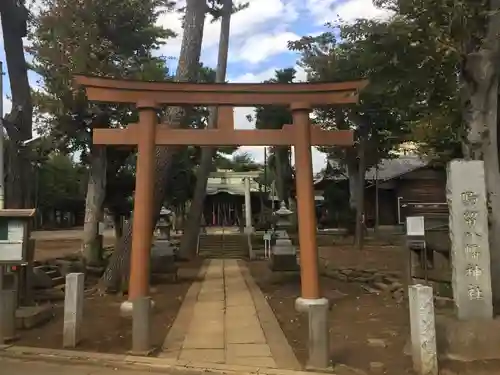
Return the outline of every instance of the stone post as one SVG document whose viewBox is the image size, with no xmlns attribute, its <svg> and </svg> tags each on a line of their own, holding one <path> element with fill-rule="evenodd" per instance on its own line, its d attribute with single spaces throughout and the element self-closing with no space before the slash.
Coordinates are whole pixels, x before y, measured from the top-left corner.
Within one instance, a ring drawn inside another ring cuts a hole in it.
<svg viewBox="0 0 500 375">
<path fill-rule="evenodd" d="M 17 294 L 15 290 L 0 290 L 0 345 L 5 344 L 12 341 L 16 338 L 16 322 L 15 315 L 17 303 Z"/>
<path fill-rule="evenodd" d="M 245 233 L 253 233 L 252 216 L 251 195 L 250 177 L 245 177 L 244 179 L 245 201 Z"/>
<path fill-rule="evenodd" d="M 409 286 L 409 304 L 410 316 L 413 368 L 418 375 L 438 375 L 438 368 L 436 344 L 436 335 L 433 296 L 433 289 L 431 287 L 418 284 Z"/>
<path fill-rule="evenodd" d="M 84 292 L 84 273 L 71 273 L 66 276 L 65 292 L 64 313 L 63 347 L 75 348 L 81 339 L 81 329 L 83 314 Z"/>
<path fill-rule="evenodd" d="M 493 314 L 491 276 L 490 269 L 490 255 L 488 231 L 488 214 L 484 167 L 484 161 L 476 161 L 454 160 L 449 163 L 447 173 L 447 197 L 449 204 L 449 225 L 451 244 L 452 276 L 452 286 L 455 306 L 458 318 L 462 320 L 483 319 L 492 319 Z"/>
</svg>

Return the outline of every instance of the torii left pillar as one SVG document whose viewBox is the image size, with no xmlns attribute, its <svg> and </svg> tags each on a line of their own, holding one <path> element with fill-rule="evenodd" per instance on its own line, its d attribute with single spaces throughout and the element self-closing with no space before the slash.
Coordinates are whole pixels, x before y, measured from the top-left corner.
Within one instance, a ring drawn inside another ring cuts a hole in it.
<svg viewBox="0 0 500 375">
<path fill-rule="evenodd" d="M 153 200 L 155 177 L 155 154 L 157 115 L 157 104 L 150 101 L 142 101 L 136 104 L 139 112 L 139 125 L 141 130 L 139 133 L 136 172 L 136 181 L 134 201 L 134 213 L 132 231 L 132 246 L 130 262 L 130 278 L 128 294 L 128 300 L 122 303 L 120 310 L 123 316 L 132 316 L 133 301 L 140 298 L 148 298 L 149 290 L 149 282 L 150 256 L 152 244 L 153 222 Z"/>
</svg>

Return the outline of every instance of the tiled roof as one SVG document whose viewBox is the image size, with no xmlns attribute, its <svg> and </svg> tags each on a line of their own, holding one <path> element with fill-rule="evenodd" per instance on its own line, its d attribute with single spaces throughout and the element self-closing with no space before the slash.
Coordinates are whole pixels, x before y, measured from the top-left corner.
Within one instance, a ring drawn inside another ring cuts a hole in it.
<svg viewBox="0 0 500 375">
<path fill-rule="evenodd" d="M 378 177 L 379 181 L 385 181 L 393 179 L 420 168 L 427 166 L 430 162 L 417 156 L 405 156 L 391 159 L 382 159 L 378 166 Z M 372 181 L 376 179 L 377 174 L 376 167 L 374 166 L 366 171 L 365 178 L 368 181 Z M 344 180 L 348 177 L 344 174 L 340 173 L 333 176 L 327 176 L 326 179 Z M 334 160 L 328 160 L 329 166 L 335 169 L 339 168 L 338 162 Z M 325 176 L 319 176 L 314 182 L 317 183 L 325 179 Z"/>
</svg>

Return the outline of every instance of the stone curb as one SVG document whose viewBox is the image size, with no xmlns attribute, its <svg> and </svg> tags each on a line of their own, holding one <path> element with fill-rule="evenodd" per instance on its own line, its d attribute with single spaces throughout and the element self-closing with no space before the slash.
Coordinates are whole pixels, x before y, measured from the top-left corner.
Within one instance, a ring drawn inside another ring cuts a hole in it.
<svg viewBox="0 0 500 375">
<path fill-rule="evenodd" d="M 260 368 L 248 366 L 232 365 L 182 361 L 167 358 L 145 357 L 114 354 L 94 353 L 79 351 L 62 350 L 16 346 L 0 345 L 0 358 L 7 358 L 73 364 L 80 364 L 136 370 L 147 370 L 159 372 L 169 371 L 182 373 L 188 372 L 192 374 L 193 372 L 208 373 L 206 372 L 240 375 L 245 374 L 288 375 L 324 375 L 324 372 L 299 371 L 282 369 Z M 367 374 L 362 371 L 345 366 L 341 366 L 328 373 L 335 375 L 358 375 Z"/>
</svg>

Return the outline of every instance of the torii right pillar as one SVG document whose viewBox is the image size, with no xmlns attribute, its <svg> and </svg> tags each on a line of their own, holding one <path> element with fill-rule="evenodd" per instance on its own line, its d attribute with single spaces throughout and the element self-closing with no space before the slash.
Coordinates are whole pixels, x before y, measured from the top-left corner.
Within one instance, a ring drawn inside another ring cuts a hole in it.
<svg viewBox="0 0 500 375">
<path fill-rule="evenodd" d="M 304 103 L 296 103 L 291 106 L 295 136 L 295 157 L 297 204 L 299 227 L 300 263 L 301 281 L 301 296 L 295 301 L 296 311 L 308 313 L 309 329 L 308 343 L 309 353 L 307 367 L 311 369 L 324 369 L 330 367 L 330 355 L 328 319 L 329 303 L 328 299 L 321 297 L 319 282 L 317 236 L 317 230 L 314 199 L 313 174 L 311 146 L 311 126 L 309 116 L 311 109 L 309 105 Z"/>
</svg>

